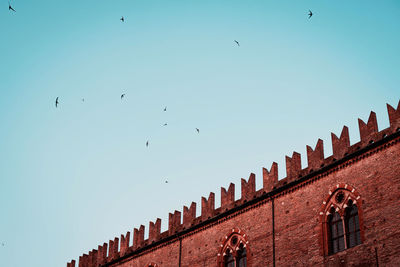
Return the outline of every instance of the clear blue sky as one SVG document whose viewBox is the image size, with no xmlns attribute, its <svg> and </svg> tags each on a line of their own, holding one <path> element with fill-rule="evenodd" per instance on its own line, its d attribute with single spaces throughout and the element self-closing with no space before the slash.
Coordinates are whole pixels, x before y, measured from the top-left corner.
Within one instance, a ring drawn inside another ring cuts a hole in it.
<svg viewBox="0 0 400 267">
<path fill-rule="evenodd" d="M 302 1 L 270 0 L 237 1 L 233 0 L 174 1 L 134 0 L 103 1 L 95 0 L 43 1 L 11 0 L 16 13 L 9 12 L 7 1 L 2 0 L 0 11 L 0 215 L 0 265 L 5 266 L 66 266 L 66 262 L 127 231 L 161 217 L 163 231 L 167 228 L 168 213 L 196 201 L 200 211 L 200 198 L 214 190 L 219 207 L 220 187 L 236 182 L 236 196 L 240 197 L 240 179 L 254 172 L 257 176 L 257 187 L 261 188 L 261 167 L 270 167 L 273 161 L 278 161 L 280 178 L 285 177 L 284 156 L 296 151 L 301 153 L 306 167 L 305 145 L 315 146 L 318 137 L 325 141 L 325 156 L 331 155 L 330 131 L 339 134 L 343 125 L 350 126 L 351 143 L 359 141 L 357 117 L 367 120 L 370 110 L 376 110 L 380 129 L 387 127 L 386 102 L 396 106 L 400 95 L 400 2 L 396 0 L 374 1 L 370 0 L 336 1 L 306 0 Z M 60 103 L 56 110 L 53 102 L 57 96 Z M 310 20 L 307 15 L 309 8 L 315 13 Z"/>
</svg>

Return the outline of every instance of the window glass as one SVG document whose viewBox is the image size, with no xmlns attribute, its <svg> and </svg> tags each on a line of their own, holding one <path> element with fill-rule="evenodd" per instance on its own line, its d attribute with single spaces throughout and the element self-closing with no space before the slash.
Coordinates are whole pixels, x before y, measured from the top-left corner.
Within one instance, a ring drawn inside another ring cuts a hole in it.
<svg viewBox="0 0 400 267">
<path fill-rule="evenodd" d="M 234 265 L 235 261 L 234 263 L 234 258 L 232 254 L 228 251 L 225 257 L 224 258 L 224 266 L 227 267 L 235 267 Z"/>
<path fill-rule="evenodd" d="M 346 226 L 346 239 L 348 248 L 354 247 L 355 246 L 359 244 L 361 244 L 360 232 L 359 223 L 358 210 L 357 206 L 351 203 L 350 204 L 346 211 L 346 220 L 345 218 Z"/>
<path fill-rule="evenodd" d="M 329 221 L 330 235 L 330 250 L 331 254 L 332 254 L 336 253 L 345 249 L 344 238 L 343 224 L 342 220 L 340 216 L 337 212 L 334 212 Z"/>
<path fill-rule="evenodd" d="M 237 266 L 240 267 L 246 267 L 247 265 L 246 250 L 244 249 L 243 251 L 239 251 L 238 260 L 238 262 Z"/>
</svg>

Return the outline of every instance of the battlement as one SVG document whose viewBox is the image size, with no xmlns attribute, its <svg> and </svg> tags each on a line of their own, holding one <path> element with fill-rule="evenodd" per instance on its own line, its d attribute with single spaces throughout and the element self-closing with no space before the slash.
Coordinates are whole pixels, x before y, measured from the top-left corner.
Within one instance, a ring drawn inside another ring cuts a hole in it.
<svg viewBox="0 0 400 267">
<path fill-rule="evenodd" d="M 221 187 L 221 204 L 219 208 L 215 208 L 215 195 L 212 191 L 208 197 L 201 197 L 201 215 L 196 218 L 196 203 L 192 202 L 190 207 L 183 206 L 183 213 L 176 211 L 169 213 L 168 229 L 161 233 L 161 218 L 149 223 L 148 237 L 145 241 L 145 225 L 133 229 L 132 244 L 130 244 L 130 232 L 115 238 L 93 250 L 79 257 L 79 267 L 94 267 L 106 265 L 122 257 L 133 255 L 137 252 L 145 250 L 155 244 L 160 244 L 175 238 L 182 233 L 186 233 L 197 226 L 205 224 L 209 221 L 235 209 L 239 209 L 257 200 L 261 196 L 272 192 L 309 175 L 316 173 L 323 168 L 348 157 L 362 149 L 367 149 L 374 144 L 387 138 L 400 132 L 400 100 L 396 109 L 387 104 L 390 127 L 379 131 L 375 112 L 371 112 L 367 123 L 358 118 L 360 141 L 352 145 L 350 143 L 348 126 L 344 126 L 339 137 L 331 132 L 332 148 L 333 154 L 325 159 L 324 152 L 324 141 L 319 138 L 314 148 L 306 145 L 308 167 L 302 168 L 301 164 L 301 155 L 294 151 L 291 157 L 286 156 L 286 177 L 278 181 L 278 164 L 273 162 L 270 169 L 262 168 L 263 188 L 256 191 L 256 175 L 252 172 L 248 179 L 241 179 L 241 195 L 240 199 L 235 200 L 235 184 L 231 183 L 228 188 Z M 67 262 L 67 267 L 75 267 L 76 261 Z"/>
</svg>

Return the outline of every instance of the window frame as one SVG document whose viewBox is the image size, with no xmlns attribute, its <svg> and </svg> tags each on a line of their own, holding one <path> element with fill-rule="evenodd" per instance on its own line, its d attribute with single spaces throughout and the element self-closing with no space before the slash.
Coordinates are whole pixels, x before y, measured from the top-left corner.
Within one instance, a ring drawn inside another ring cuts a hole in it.
<svg viewBox="0 0 400 267">
<path fill-rule="evenodd" d="M 364 243 L 365 241 L 364 235 L 363 216 L 361 204 L 362 204 L 361 196 L 353 186 L 343 183 L 341 183 L 330 189 L 321 207 L 320 212 L 321 230 L 322 228 L 321 241 L 321 254 L 325 256 L 333 255 Z M 336 211 L 339 214 L 343 225 L 344 239 L 344 250 L 332 251 L 331 236 L 331 229 L 329 220 Z M 355 232 L 356 236 L 359 233 L 358 237 L 360 242 L 351 247 L 347 244 L 348 242 L 348 223 L 347 217 L 348 209 L 351 205 L 355 205 L 357 209 L 359 231 Z M 340 194 L 340 197 L 336 197 Z"/>
<path fill-rule="evenodd" d="M 234 262 L 234 267 L 239 267 L 238 262 L 241 258 L 239 253 L 242 251 L 245 251 L 246 267 L 251 267 L 252 263 L 250 250 L 248 245 L 249 243 L 247 235 L 242 231 L 238 228 L 234 228 L 226 234 L 221 240 L 219 245 L 217 263 L 217 267 L 225 267 L 225 262 L 227 251 L 232 254 Z"/>
</svg>

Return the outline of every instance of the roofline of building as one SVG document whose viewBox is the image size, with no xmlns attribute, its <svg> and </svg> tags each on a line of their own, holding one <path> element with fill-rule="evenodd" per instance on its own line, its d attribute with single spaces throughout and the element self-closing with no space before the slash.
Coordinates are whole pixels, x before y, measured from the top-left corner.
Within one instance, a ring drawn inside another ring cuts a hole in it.
<svg viewBox="0 0 400 267">
<path fill-rule="evenodd" d="M 367 124 L 359 118 L 360 141 L 350 146 L 348 129 L 345 125 L 339 138 L 332 132 L 333 155 L 324 159 L 323 141 L 319 139 L 315 148 L 307 147 L 308 167 L 301 169 L 301 155 L 295 151 L 292 157 L 286 156 L 286 163 L 287 177 L 278 181 L 277 163 L 273 163 L 270 171 L 263 169 L 263 188 L 257 191 L 255 189 L 255 175 L 251 174 L 249 180 L 242 179 L 241 190 L 242 196 L 239 200 L 234 200 L 234 184 L 230 185 L 229 189 L 221 188 L 221 207 L 215 209 L 214 195 L 212 191 L 208 199 L 202 198 L 201 216 L 196 217 L 196 203 L 192 202 L 190 208 L 184 207 L 183 222 L 181 222 L 181 214 L 178 210 L 169 215 L 169 225 L 168 230 L 160 233 L 161 219 L 157 219 L 156 223 L 150 222 L 149 238 L 144 241 L 144 226 L 134 230 L 133 245 L 129 246 L 130 232 L 125 236 L 121 235 L 121 246 L 118 246 L 119 242 L 118 238 L 109 241 L 109 247 L 105 244 L 80 257 L 80 266 L 109 266 L 168 244 L 212 225 L 223 219 L 228 217 L 276 197 L 290 190 L 326 175 L 346 163 L 391 142 L 400 136 L 400 100 L 396 109 L 387 104 L 390 126 L 384 130 L 378 131 L 376 114 L 371 111 Z M 74 266 L 75 260 L 66 266 Z M 109 252 L 107 257 L 107 247 Z"/>
</svg>

